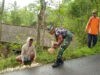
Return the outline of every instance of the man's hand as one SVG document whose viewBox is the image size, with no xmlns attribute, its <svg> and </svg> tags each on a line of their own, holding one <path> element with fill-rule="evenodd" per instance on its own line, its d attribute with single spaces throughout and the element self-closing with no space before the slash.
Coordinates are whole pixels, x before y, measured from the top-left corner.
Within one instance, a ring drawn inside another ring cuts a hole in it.
<svg viewBox="0 0 100 75">
<path fill-rule="evenodd" d="M 58 46 L 58 42 L 56 42 L 52 41 L 52 47 L 50 48 L 57 48 Z"/>
<path fill-rule="evenodd" d="M 54 42 L 53 47 L 54 48 L 56 49 L 58 46 L 58 42 Z"/>
</svg>

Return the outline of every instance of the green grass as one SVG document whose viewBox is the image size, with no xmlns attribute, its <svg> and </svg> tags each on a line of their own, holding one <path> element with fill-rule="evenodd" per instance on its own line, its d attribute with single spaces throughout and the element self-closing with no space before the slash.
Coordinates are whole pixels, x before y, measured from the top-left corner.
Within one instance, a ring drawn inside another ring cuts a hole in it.
<svg viewBox="0 0 100 75">
<path fill-rule="evenodd" d="M 2 70 L 6 68 L 18 66 L 16 65 L 20 65 L 15 61 L 15 56 L 11 56 L 11 57 L 5 59 L 1 59 L 0 62 L 0 70 Z"/>
<path fill-rule="evenodd" d="M 53 62 L 55 57 L 56 57 L 56 54 L 49 54 L 45 49 L 44 51 L 38 52 L 37 59 L 37 60 L 35 61 L 40 62 L 44 64 L 50 63 Z"/>
<path fill-rule="evenodd" d="M 64 56 L 65 60 L 67 56 L 67 60 L 69 56 L 69 59 L 72 59 L 82 57 L 95 54 L 95 52 L 93 50 L 86 47 L 82 47 L 84 48 L 80 48 L 72 51 L 73 50 L 70 50 L 64 54 Z"/>
<path fill-rule="evenodd" d="M 89 48 L 85 46 L 81 48 L 77 48 L 72 50 L 69 48 L 65 50 L 63 57 L 64 60 L 66 60 L 78 58 L 87 56 L 97 54 L 99 53 L 100 55 L 100 47 L 98 46 L 95 47 L 90 49 L 91 48 Z M 37 53 L 37 57 L 36 62 L 43 63 L 41 64 L 46 64 L 51 63 L 55 61 L 57 54 L 57 50 L 55 54 L 49 54 L 47 50 L 42 50 L 44 51 L 38 51 Z M 14 67 L 20 65 L 16 62 L 15 57 L 17 56 L 12 56 L 10 57 L 5 59 L 1 59 L 0 62 L 0 70 L 10 67 Z"/>
</svg>

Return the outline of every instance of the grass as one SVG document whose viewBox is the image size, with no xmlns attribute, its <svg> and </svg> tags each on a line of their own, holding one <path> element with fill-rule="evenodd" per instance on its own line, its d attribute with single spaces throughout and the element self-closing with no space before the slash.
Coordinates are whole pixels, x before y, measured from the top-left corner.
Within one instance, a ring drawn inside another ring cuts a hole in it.
<svg viewBox="0 0 100 75">
<path fill-rule="evenodd" d="M 15 56 L 11 56 L 11 57 L 5 59 L 1 59 L 0 62 L 0 70 L 2 70 L 6 68 L 18 66 L 16 65 L 20 65 L 15 61 Z"/>
<path fill-rule="evenodd" d="M 90 49 L 91 48 L 89 48 L 85 46 L 81 48 L 77 48 L 72 50 L 69 48 L 66 50 L 65 51 L 63 56 L 64 60 L 66 60 L 78 58 L 82 57 L 96 54 L 100 53 L 100 47 L 98 46 L 95 47 Z M 47 50 L 42 50 L 44 51 L 38 51 L 37 53 L 37 57 L 36 61 L 40 63 L 45 64 L 51 63 L 55 61 L 57 54 L 57 50 L 55 54 L 49 54 Z M 12 56 L 10 57 L 5 59 L 1 59 L 0 62 L 0 70 L 2 70 L 9 67 L 14 67 L 20 65 L 16 62 L 15 57 L 17 56 Z"/>
</svg>

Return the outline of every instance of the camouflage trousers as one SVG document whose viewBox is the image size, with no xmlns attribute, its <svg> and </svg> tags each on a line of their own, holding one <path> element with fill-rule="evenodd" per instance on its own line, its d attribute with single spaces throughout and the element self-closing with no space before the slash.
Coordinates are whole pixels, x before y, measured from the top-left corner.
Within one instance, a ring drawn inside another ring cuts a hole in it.
<svg viewBox="0 0 100 75">
<path fill-rule="evenodd" d="M 66 37 L 60 47 L 60 49 L 57 56 L 57 59 L 62 59 L 62 56 L 67 47 L 69 46 L 71 41 L 72 41 L 72 37 Z"/>
</svg>

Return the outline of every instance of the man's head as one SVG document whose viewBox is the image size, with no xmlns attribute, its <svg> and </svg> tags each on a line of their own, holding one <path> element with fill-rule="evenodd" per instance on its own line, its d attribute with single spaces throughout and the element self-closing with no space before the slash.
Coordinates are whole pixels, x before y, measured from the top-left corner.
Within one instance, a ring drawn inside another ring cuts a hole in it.
<svg viewBox="0 0 100 75">
<path fill-rule="evenodd" d="M 31 46 L 33 42 L 33 39 L 30 39 L 29 44 Z"/>
<path fill-rule="evenodd" d="M 51 25 L 47 27 L 48 30 L 51 35 L 53 35 L 55 32 L 55 28 Z"/>
<path fill-rule="evenodd" d="M 98 11 L 94 10 L 93 9 L 92 14 L 95 18 L 97 16 L 97 12 Z"/>
<path fill-rule="evenodd" d="M 27 40 L 27 42 L 29 45 L 30 46 L 31 46 L 33 42 L 33 38 L 31 37 L 30 36 Z"/>
</svg>

